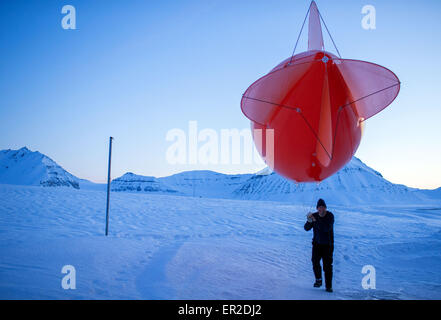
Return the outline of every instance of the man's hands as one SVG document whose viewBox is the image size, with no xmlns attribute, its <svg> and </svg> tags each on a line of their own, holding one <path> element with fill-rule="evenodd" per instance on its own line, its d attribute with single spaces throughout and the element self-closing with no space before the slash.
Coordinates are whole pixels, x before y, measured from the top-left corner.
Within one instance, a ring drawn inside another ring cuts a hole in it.
<svg viewBox="0 0 441 320">
<path fill-rule="evenodd" d="M 313 213 L 309 212 L 307 215 L 307 221 L 311 223 L 316 221 L 315 216 L 314 218 Z"/>
</svg>

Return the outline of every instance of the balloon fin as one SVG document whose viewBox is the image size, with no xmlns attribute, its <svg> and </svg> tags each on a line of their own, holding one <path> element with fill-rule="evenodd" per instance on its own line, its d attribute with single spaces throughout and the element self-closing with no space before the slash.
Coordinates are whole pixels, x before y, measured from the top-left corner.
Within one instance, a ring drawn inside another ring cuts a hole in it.
<svg viewBox="0 0 441 320">
<path fill-rule="evenodd" d="M 318 139 L 316 149 L 316 156 L 319 161 L 322 165 L 326 167 L 330 164 L 332 152 L 333 142 L 332 126 L 331 103 L 330 95 L 328 73 L 326 69 L 322 91 L 319 125 L 317 135 Z"/>
<path fill-rule="evenodd" d="M 308 42 L 308 50 L 315 50 L 324 51 L 324 45 L 322 31 L 321 27 L 320 16 L 317 5 L 316 5 L 315 1 L 312 1 L 310 7 L 309 19 Z"/>
</svg>

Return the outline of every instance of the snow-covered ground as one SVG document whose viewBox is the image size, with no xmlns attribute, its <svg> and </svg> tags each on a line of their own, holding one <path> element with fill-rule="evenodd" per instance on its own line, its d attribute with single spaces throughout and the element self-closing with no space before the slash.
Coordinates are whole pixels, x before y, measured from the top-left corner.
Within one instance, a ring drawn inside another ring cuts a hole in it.
<svg viewBox="0 0 441 320">
<path fill-rule="evenodd" d="M 7 299 L 283 299 L 441 299 L 441 206 L 407 205 L 400 204 L 378 207 L 329 207 L 335 216 L 334 293 L 330 294 L 321 289 L 312 288 L 313 278 L 310 257 L 312 233 L 303 231 L 306 210 L 310 209 L 309 204 L 250 200 L 218 199 L 181 196 L 115 192 L 111 195 L 110 236 L 104 237 L 105 203 L 105 192 L 68 188 L 45 188 L 33 186 L 0 185 L 0 299 Z M 364 265 L 373 265 L 376 269 L 376 290 L 364 290 L 361 285 L 362 276 L 361 270 Z M 63 265 L 73 265 L 76 269 L 76 290 L 64 290 L 61 285 Z"/>
</svg>

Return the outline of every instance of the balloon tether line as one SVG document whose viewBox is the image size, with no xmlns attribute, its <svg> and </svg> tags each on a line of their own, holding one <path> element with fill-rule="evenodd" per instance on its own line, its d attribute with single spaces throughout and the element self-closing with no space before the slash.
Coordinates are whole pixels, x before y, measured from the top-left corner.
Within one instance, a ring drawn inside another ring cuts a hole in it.
<svg viewBox="0 0 441 320">
<path fill-rule="evenodd" d="M 312 0 L 306 14 L 301 28 L 292 54 L 290 60 L 288 64 L 289 65 L 292 63 L 298 43 L 304 28 L 307 18 L 310 13 L 311 6 L 313 2 Z M 340 59 L 341 59 L 341 55 L 331 34 L 324 19 L 321 14 L 319 9 L 317 7 L 317 11 L 319 14 L 319 16 L 333 44 Z M 323 43 L 323 52 L 325 52 L 325 47 Z"/>
<path fill-rule="evenodd" d="M 291 64 L 297 47 L 299 40 L 301 35 L 307 18 L 310 11 L 311 6 L 312 2 L 311 3 L 309 7 L 304 20 L 299 34 L 293 51 L 290 61 L 288 64 L 289 65 Z"/>
<path fill-rule="evenodd" d="M 322 21 L 333 44 L 341 60 L 341 56 L 339 51 L 329 30 L 320 12 L 321 11 L 317 9 L 317 10 Z"/>
</svg>

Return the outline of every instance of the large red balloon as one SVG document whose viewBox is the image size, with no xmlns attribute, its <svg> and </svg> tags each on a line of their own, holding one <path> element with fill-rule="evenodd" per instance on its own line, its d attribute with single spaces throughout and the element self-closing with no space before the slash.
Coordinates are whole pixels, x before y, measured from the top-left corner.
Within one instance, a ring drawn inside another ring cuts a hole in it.
<svg viewBox="0 0 441 320">
<path fill-rule="evenodd" d="M 254 82 L 245 92 L 241 101 L 241 110 L 251 121 L 252 129 L 261 129 L 265 135 L 272 128 L 274 136 L 274 146 L 267 145 L 264 138 L 262 143 L 256 143 L 256 147 L 264 159 L 273 158 L 267 164 L 278 173 L 297 182 L 322 181 L 342 168 L 354 155 L 360 143 L 364 121 L 387 107 L 397 97 L 401 84 L 393 72 L 381 66 L 363 61 L 342 59 L 324 50 L 319 14 L 316 5 L 312 2 L 309 11 L 309 36 L 308 51 L 298 54 L 283 61 L 266 75 Z"/>
</svg>

